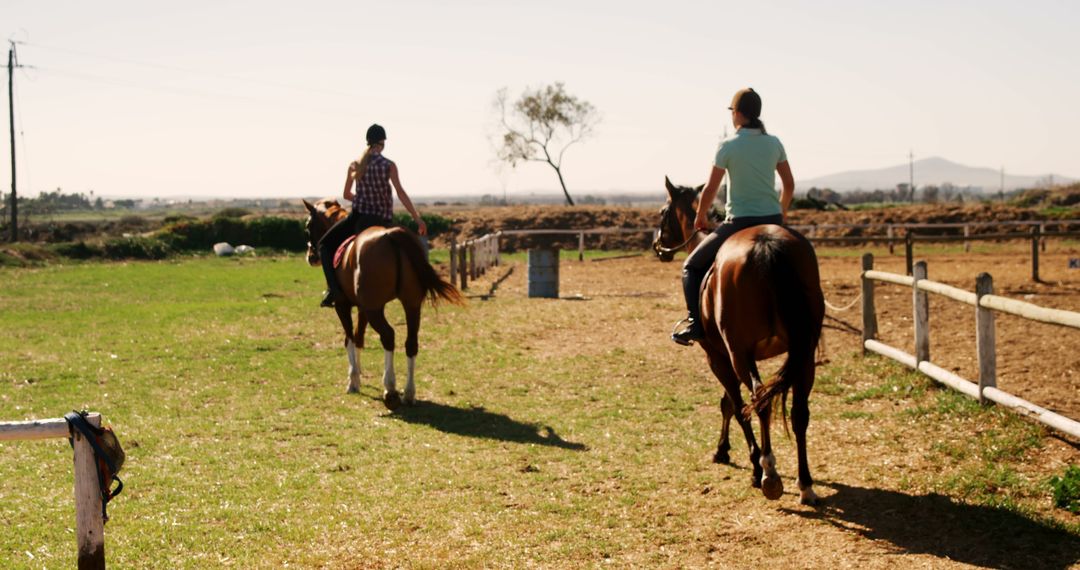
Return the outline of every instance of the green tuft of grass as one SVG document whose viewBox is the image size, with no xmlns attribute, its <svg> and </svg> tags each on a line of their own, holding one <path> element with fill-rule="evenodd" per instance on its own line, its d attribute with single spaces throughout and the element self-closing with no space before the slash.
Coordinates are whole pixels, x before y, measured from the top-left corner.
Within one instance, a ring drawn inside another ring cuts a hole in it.
<svg viewBox="0 0 1080 570">
<path fill-rule="evenodd" d="M 1075 514 L 1080 513 L 1080 466 L 1074 465 L 1070 465 L 1061 476 L 1054 476 L 1048 482 L 1053 494 L 1053 499 L 1055 507 L 1067 510 Z"/>
</svg>

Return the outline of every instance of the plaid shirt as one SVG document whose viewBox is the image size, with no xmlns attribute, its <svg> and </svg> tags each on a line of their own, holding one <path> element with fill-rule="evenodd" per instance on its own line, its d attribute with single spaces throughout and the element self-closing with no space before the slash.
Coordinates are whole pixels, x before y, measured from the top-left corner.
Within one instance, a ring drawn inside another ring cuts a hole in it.
<svg viewBox="0 0 1080 570">
<path fill-rule="evenodd" d="M 374 215 L 388 220 L 392 218 L 393 200 L 389 179 L 392 162 L 380 154 L 372 154 L 366 170 L 362 178 L 356 180 L 356 187 L 353 202 L 353 210 L 358 213 Z"/>
</svg>

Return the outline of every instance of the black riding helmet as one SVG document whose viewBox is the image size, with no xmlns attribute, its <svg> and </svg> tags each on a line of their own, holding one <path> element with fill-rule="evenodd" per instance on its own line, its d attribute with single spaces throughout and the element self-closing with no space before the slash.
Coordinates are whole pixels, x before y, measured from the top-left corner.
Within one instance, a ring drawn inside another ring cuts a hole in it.
<svg viewBox="0 0 1080 570">
<path fill-rule="evenodd" d="M 368 129 L 366 133 L 366 141 L 369 146 L 375 144 L 382 142 L 386 140 L 386 133 L 384 128 L 377 124 L 372 124 Z"/>
</svg>

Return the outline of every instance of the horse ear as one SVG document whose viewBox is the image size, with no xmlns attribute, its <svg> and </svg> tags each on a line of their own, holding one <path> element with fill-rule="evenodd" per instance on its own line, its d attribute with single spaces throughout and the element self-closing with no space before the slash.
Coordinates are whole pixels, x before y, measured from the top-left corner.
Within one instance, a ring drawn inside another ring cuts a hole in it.
<svg viewBox="0 0 1080 570">
<path fill-rule="evenodd" d="M 699 194 L 701 193 L 705 185 L 703 184 L 701 185 L 700 185 L 695 188 L 695 192 Z"/>
<path fill-rule="evenodd" d="M 667 176 L 665 176 L 665 186 L 670 196 L 674 196 L 677 192 L 677 190 L 671 182 Z"/>
<path fill-rule="evenodd" d="M 316 210 L 315 206 L 310 203 L 304 199 L 302 199 L 302 201 L 304 205 L 309 212 L 309 213 L 314 214 Z"/>
</svg>

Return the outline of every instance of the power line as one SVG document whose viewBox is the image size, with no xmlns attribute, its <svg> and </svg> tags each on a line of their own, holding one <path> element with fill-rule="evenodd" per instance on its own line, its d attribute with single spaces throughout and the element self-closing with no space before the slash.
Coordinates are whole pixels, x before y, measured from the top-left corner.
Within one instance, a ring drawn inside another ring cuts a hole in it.
<svg viewBox="0 0 1080 570">
<path fill-rule="evenodd" d="M 361 97 L 361 95 L 345 92 L 251 78 L 209 71 L 186 68 L 158 63 L 94 54 L 66 48 L 19 41 L 14 43 L 42 49 L 55 51 L 112 62 L 158 69 L 162 70 L 249 83 L 258 85 L 339 96 L 353 98 Z"/>
</svg>

